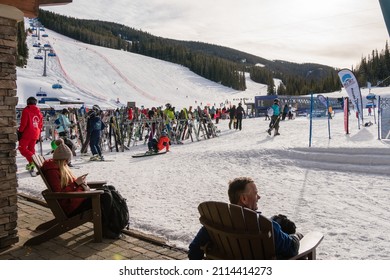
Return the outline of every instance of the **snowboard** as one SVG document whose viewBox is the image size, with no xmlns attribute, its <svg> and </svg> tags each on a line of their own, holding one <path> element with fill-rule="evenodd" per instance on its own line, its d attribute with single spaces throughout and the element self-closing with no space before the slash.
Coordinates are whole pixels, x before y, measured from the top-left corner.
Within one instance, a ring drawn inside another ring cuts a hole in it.
<svg viewBox="0 0 390 280">
<path fill-rule="evenodd" d="M 167 153 L 166 150 L 165 152 L 151 153 L 146 152 L 144 153 L 140 153 L 132 155 L 133 158 L 145 157 L 150 156 L 161 155 Z"/>
</svg>

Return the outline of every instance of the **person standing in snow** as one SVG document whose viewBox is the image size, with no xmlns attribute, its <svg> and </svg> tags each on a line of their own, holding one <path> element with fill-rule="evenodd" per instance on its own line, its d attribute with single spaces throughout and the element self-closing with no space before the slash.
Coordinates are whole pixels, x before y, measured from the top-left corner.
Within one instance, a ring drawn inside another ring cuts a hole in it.
<svg viewBox="0 0 390 280">
<path fill-rule="evenodd" d="M 289 108 L 287 104 L 285 104 L 284 108 L 283 106 L 282 120 L 286 120 L 285 119 L 289 111 Z"/>
<path fill-rule="evenodd" d="M 173 125 L 175 122 L 175 115 L 174 110 L 171 105 L 170 103 L 165 104 L 166 108 L 163 112 L 164 123 L 167 130 L 169 136 L 172 137 L 172 132 L 171 132 Z"/>
<path fill-rule="evenodd" d="M 241 103 L 239 103 L 237 108 L 236 111 L 236 115 L 237 123 L 235 128 L 240 130 L 242 130 L 242 120 L 245 115 L 245 112 L 243 108 Z"/>
<path fill-rule="evenodd" d="M 216 110 L 215 117 L 215 121 L 217 125 L 219 122 L 220 117 L 221 119 L 221 110 L 222 109 L 218 108 Z"/>
<path fill-rule="evenodd" d="M 128 109 L 128 119 L 131 123 L 133 120 L 133 109 L 134 108 L 130 107 Z"/>
<path fill-rule="evenodd" d="M 212 106 L 212 107 L 209 111 L 210 116 L 211 120 L 213 120 L 215 116 L 216 112 L 216 110 L 214 106 Z"/>
<path fill-rule="evenodd" d="M 89 118 L 87 124 L 87 132 L 90 136 L 90 147 L 92 155 L 90 159 L 92 161 L 104 161 L 104 156 L 103 158 L 100 146 L 100 142 L 101 134 L 105 127 L 105 125 L 101 119 L 100 117 L 101 111 L 100 107 L 98 105 L 94 105 L 92 109 L 88 112 L 89 116 Z"/>
<path fill-rule="evenodd" d="M 280 135 L 279 131 L 280 113 L 279 99 L 275 98 L 277 99 L 274 99 L 274 103 L 271 107 L 273 110 L 273 114 L 271 117 L 271 121 L 269 125 L 269 129 L 267 131 L 270 136 L 273 129 L 275 129 L 274 136 Z"/>
<path fill-rule="evenodd" d="M 34 97 L 29 97 L 27 100 L 27 106 L 23 109 L 21 119 L 20 125 L 17 132 L 18 136 L 19 144 L 18 148 L 21 154 L 21 155 L 25 157 L 28 163 L 26 166 L 26 170 L 32 171 L 35 166 L 33 162 L 32 157 L 35 153 L 35 147 L 36 143 L 41 137 L 41 133 L 43 126 L 43 116 L 40 110 L 36 105 L 38 100 Z"/>
<path fill-rule="evenodd" d="M 256 211 L 258 208 L 257 203 L 260 198 L 256 185 L 252 179 L 248 177 L 239 177 L 229 182 L 228 193 L 230 203 L 244 207 Z M 282 230 L 280 225 L 272 219 L 273 232 L 275 244 L 275 251 L 278 259 L 286 259 L 294 256 L 298 254 L 300 239 L 304 236 L 299 233 L 288 234 Z M 189 247 L 188 256 L 190 260 L 199 260 L 204 258 L 204 252 L 201 248 L 212 240 L 211 239 L 204 225 L 198 232 L 196 236 L 190 244 Z M 261 212 L 257 213 L 261 215 Z"/>
<path fill-rule="evenodd" d="M 58 133 L 59 137 L 63 139 L 65 144 L 71 149 L 73 156 L 76 156 L 76 147 L 74 143 L 69 139 L 70 132 L 70 128 L 74 127 L 76 125 L 70 121 L 68 117 L 69 113 L 68 109 L 64 108 L 60 114 L 59 115 L 55 122 L 57 126 L 56 129 Z"/>
<path fill-rule="evenodd" d="M 152 142 L 156 133 L 157 120 L 156 119 L 156 109 L 155 107 L 151 107 L 153 108 L 148 111 L 148 118 L 150 121 L 145 125 L 149 126 L 148 147 L 149 145 L 149 143 Z M 149 149 L 150 151 L 150 148 Z"/>
<path fill-rule="evenodd" d="M 234 104 L 233 107 L 229 108 L 231 109 L 226 110 L 226 113 L 229 113 L 229 129 L 231 129 L 232 122 L 233 123 L 235 122 L 236 114 L 236 107 Z"/>
</svg>

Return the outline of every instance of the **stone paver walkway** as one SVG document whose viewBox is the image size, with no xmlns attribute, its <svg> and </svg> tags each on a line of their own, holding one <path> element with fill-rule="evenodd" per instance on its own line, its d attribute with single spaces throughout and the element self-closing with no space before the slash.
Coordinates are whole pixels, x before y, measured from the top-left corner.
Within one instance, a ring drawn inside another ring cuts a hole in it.
<svg viewBox="0 0 390 280">
<path fill-rule="evenodd" d="M 19 242 L 10 247 L 5 250 L 0 250 L 0 260 L 78 260 L 82 259 L 95 260 L 112 260 L 117 259 L 152 260 L 187 259 L 187 253 L 183 250 L 171 247 L 166 245 L 163 240 L 138 233 L 134 231 L 127 231 L 123 238 L 118 240 L 103 239 L 103 243 L 97 243 L 93 242 L 93 232 L 91 223 L 86 224 L 39 245 L 28 247 L 22 246 L 26 241 L 34 235 L 34 229 L 43 222 L 47 221 L 53 217 L 49 209 L 35 202 L 31 201 L 19 196 L 18 199 L 18 228 Z"/>
</svg>

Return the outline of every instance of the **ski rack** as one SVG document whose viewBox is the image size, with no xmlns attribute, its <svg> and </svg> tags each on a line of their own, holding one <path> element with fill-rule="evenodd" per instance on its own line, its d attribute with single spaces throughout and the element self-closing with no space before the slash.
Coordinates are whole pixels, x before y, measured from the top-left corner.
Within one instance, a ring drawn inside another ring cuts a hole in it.
<svg viewBox="0 0 390 280">
<path fill-rule="evenodd" d="M 101 116 L 102 121 L 105 125 L 99 144 L 103 152 L 122 152 L 140 144 L 147 145 L 148 139 L 153 138 L 158 138 L 166 127 L 166 122 L 161 115 L 152 119 L 148 118 L 138 110 L 134 110 L 134 120 L 129 120 L 127 114 L 127 108 L 125 107 L 115 110 L 108 110 L 102 111 Z M 189 141 L 194 142 L 195 138 L 198 141 L 210 139 L 218 136 L 220 132 L 212 121 L 209 115 L 200 110 L 193 110 L 191 119 L 185 118 L 180 118 L 171 123 L 170 137 L 172 144 L 182 144 Z M 76 108 L 69 108 L 70 113 L 69 118 L 76 124 L 71 130 L 72 140 L 80 149 L 80 153 L 85 154 L 89 151 L 89 136 L 86 131 L 88 119 L 88 115 Z M 45 135 L 44 140 L 52 140 L 58 138 L 56 134 L 56 126 L 54 122 L 59 112 L 54 116 L 46 115 L 44 123 Z"/>
</svg>

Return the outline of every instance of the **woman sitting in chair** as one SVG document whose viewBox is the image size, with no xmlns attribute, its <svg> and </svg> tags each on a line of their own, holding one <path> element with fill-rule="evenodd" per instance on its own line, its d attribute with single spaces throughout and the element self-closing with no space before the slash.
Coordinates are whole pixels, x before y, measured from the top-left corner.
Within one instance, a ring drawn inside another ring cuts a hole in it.
<svg viewBox="0 0 390 280">
<path fill-rule="evenodd" d="M 88 191 L 89 189 L 85 179 L 86 179 L 87 174 L 77 177 L 73 174 L 68 164 L 72 157 L 72 152 L 62 139 L 59 139 L 55 142 L 58 147 L 54 150 L 52 159 L 45 160 L 42 166 L 41 170 L 49 185 L 50 185 L 53 192 L 79 192 Z M 58 202 L 68 217 L 74 216 L 87 210 L 92 208 L 92 200 L 89 198 L 74 198 L 70 199 L 62 199 Z M 103 236 L 107 238 L 116 239 L 120 237 L 120 235 L 114 233 L 109 230 L 106 225 L 108 224 L 106 220 L 111 209 L 112 199 L 110 193 L 103 192 L 100 197 L 102 216 L 103 232 Z"/>
</svg>

